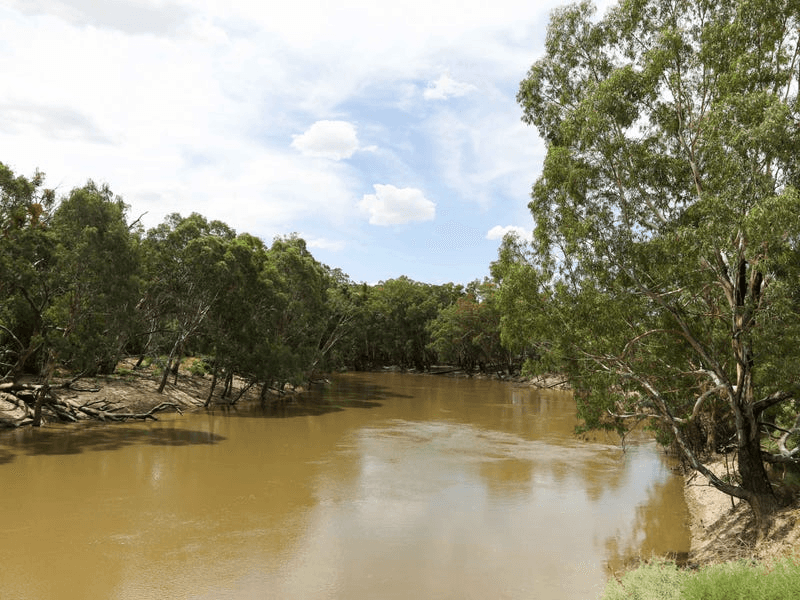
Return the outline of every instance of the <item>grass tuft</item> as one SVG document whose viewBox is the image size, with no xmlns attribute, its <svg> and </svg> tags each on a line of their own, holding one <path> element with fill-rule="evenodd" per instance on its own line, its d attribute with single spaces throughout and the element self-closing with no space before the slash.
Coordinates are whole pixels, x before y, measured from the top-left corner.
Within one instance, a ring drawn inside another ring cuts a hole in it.
<svg viewBox="0 0 800 600">
<path fill-rule="evenodd" d="M 680 584 L 683 574 L 673 562 L 649 562 L 641 565 L 635 569 L 624 574 L 619 580 L 614 579 L 608 583 L 602 600 L 680 600 Z"/>
<path fill-rule="evenodd" d="M 785 600 L 789 598 L 800 598 L 800 561 L 789 558 L 771 564 L 740 561 L 707 566 L 698 571 L 681 570 L 672 562 L 655 562 L 644 564 L 607 584 L 601 600 Z"/>
</svg>

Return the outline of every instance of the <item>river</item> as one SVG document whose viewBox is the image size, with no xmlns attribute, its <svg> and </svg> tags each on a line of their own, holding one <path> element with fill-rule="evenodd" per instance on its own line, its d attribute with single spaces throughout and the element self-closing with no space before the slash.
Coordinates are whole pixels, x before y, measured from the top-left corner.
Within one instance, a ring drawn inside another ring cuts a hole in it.
<svg viewBox="0 0 800 600">
<path fill-rule="evenodd" d="M 637 556 L 686 552 L 690 545 L 682 483 L 654 444 L 641 437 L 623 450 L 611 438 L 577 439 L 575 405 L 569 392 L 535 390 L 502 382 L 389 373 L 342 375 L 307 394 L 328 403 L 323 409 L 297 405 L 270 411 L 251 405 L 183 415 L 161 415 L 157 423 L 57 426 L 0 433 L 0 598 L 20 600 L 141 599 L 412 599 L 596 599 L 609 575 Z"/>
</svg>

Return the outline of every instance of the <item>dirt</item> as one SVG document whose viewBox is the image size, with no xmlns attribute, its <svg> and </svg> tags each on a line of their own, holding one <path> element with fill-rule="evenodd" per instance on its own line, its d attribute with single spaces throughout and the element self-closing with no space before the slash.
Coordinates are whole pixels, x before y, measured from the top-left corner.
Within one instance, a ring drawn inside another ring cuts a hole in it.
<svg viewBox="0 0 800 600">
<path fill-rule="evenodd" d="M 191 368 L 197 359 L 189 359 L 181 363 L 177 384 L 172 374 L 162 394 L 157 392 L 162 371 L 154 366 L 135 367 L 136 359 L 123 360 L 113 375 L 78 379 L 67 388 L 58 387 L 69 380 L 56 377 L 52 380 L 53 393 L 61 400 L 79 406 L 88 406 L 103 410 L 108 414 L 144 414 L 165 402 L 169 405 L 164 410 L 177 410 L 182 412 L 203 407 L 210 389 L 211 379 L 209 375 L 196 374 L 197 370 Z M 229 403 L 231 399 L 222 399 L 223 382 L 219 381 L 213 399 L 214 403 Z M 230 398 L 236 398 L 245 385 L 244 381 L 234 377 L 234 387 Z M 14 421 L 16 405 L 5 403 L 9 406 L 0 405 L 5 415 Z M 251 388 L 242 399 L 257 399 L 259 390 Z M 87 416 L 79 414 L 79 419 Z M 38 383 L 32 379 L 31 384 Z"/>
<path fill-rule="evenodd" d="M 114 375 L 94 378 L 82 379 L 73 384 L 70 389 L 59 392 L 61 396 L 77 400 L 80 403 L 104 400 L 109 403 L 118 405 L 121 411 L 134 413 L 145 412 L 165 401 L 174 403 L 183 409 L 195 408 L 203 405 L 208 392 L 210 380 L 202 377 L 192 376 L 189 371 L 190 365 L 181 365 L 177 387 L 174 383 L 172 375 L 162 394 L 158 394 L 159 374 L 154 367 L 146 367 L 134 370 L 135 360 L 126 360 L 120 365 Z"/>
<path fill-rule="evenodd" d="M 688 475 L 685 495 L 690 514 L 691 546 L 689 561 L 694 566 L 736 560 L 756 560 L 770 562 L 793 554 L 797 556 L 800 540 L 800 505 L 796 502 L 776 514 L 763 536 L 759 540 L 751 509 L 745 502 L 739 500 L 731 501 L 731 497 L 710 486 L 701 474 Z M 724 475 L 734 470 L 731 458 L 717 457 L 708 467 L 718 475 Z"/>
</svg>

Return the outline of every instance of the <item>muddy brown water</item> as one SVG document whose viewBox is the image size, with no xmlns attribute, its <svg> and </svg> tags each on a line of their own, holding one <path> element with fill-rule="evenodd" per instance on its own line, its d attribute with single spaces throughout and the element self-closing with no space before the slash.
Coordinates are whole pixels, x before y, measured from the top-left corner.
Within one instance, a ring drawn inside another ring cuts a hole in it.
<svg viewBox="0 0 800 600">
<path fill-rule="evenodd" d="M 688 551 L 689 542 L 682 482 L 653 443 L 642 438 L 622 449 L 612 440 L 583 441 L 574 436 L 575 405 L 570 393 L 537 391 L 499 382 L 397 374 L 350 374 L 337 377 L 331 386 L 311 392 L 330 404 L 321 410 L 298 407 L 266 411 L 255 405 L 179 416 L 163 415 L 158 423 L 56 427 L 0 433 L 0 598 L 5 599 L 331 599 L 597 599 L 608 575 L 635 557 Z"/>
</svg>

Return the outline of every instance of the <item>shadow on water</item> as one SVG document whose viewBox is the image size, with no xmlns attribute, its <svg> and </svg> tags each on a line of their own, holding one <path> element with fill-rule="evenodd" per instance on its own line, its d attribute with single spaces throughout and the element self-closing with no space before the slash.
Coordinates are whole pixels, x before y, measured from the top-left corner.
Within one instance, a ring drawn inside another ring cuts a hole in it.
<svg viewBox="0 0 800 600">
<path fill-rule="evenodd" d="M 170 428 L 128 427 L 115 425 L 105 426 L 84 427 L 68 430 L 61 429 L 23 430 L 1 441 L 12 451 L 0 450 L 0 464 L 12 462 L 17 454 L 25 454 L 30 456 L 79 454 L 85 451 L 110 451 L 133 445 L 177 446 L 217 444 L 227 438 L 205 431 Z M 14 453 L 15 448 L 20 452 Z"/>
<path fill-rule="evenodd" d="M 116 450 L 127 446 L 144 444 L 167 446 L 205 445 L 219 443 L 227 438 L 207 431 L 183 429 L 176 427 L 163 428 L 142 426 L 106 425 L 95 424 L 71 428 L 38 429 L 27 428 L 11 432 L 6 436 L 0 437 L 0 443 L 6 448 L 0 448 L 0 465 L 13 462 L 18 454 L 25 454 L 30 456 L 79 454 L 85 451 L 103 451 Z M 289 398 L 284 402 L 265 404 L 254 402 L 242 403 L 236 406 L 216 405 L 208 410 L 208 414 L 229 417 L 281 418 L 316 416 L 352 409 L 365 409 L 381 407 L 383 401 L 394 398 L 413 398 L 408 395 L 396 393 L 388 388 L 355 378 L 349 378 L 345 381 L 313 389 L 297 398 Z"/>
<path fill-rule="evenodd" d="M 316 416 L 343 411 L 349 409 L 368 409 L 381 407 L 383 401 L 391 399 L 408 399 L 414 396 L 392 391 L 387 387 L 377 385 L 354 378 L 344 382 L 338 381 L 334 384 L 312 390 L 297 397 L 287 397 L 284 401 L 267 403 L 247 402 L 232 406 L 221 404 L 208 409 L 208 413 L 214 415 L 218 414 L 231 417 L 286 418 Z"/>
<path fill-rule="evenodd" d="M 376 408 L 383 405 L 377 401 L 355 399 L 349 400 L 340 400 L 335 404 L 326 401 L 304 400 L 294 400 L 273 404 L 262 404 L 258 402 L 248 402 L 232 406 L 228 405 L 217 405 L 207 411 L 210 415 L 223 415 L 227 417 L 274 418 L 288 418 L 312 416 L 319 416 L 330 413 L 340 412 L 350 408 Z"/>
</svg>

